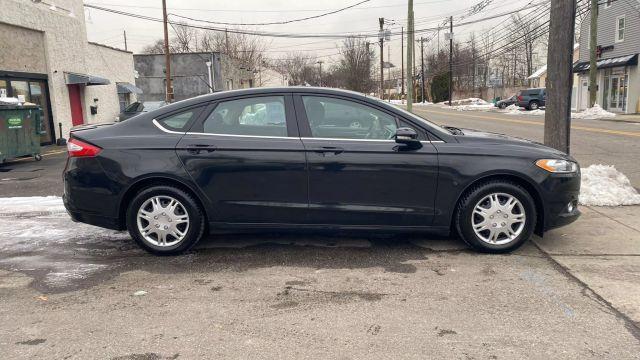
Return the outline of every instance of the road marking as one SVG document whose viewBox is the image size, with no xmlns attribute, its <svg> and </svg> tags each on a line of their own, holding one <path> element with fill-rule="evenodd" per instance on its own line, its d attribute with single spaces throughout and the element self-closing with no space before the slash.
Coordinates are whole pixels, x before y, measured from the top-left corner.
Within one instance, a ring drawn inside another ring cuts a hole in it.
<svg viewBox="0 0 640 360">
<path fill-rule="evenodd" d="M 572 125 L 571 128 L 573 129 L 585 131 L 589 132 L 602 133 L 627 136 L 640 137 L 640 132 L 636 132 L 616 130 L 596 128 L 590 127 L 580 126 L 576 126 Z M 465 114 L 459 114 L 466 117 L 470 117 L 484 119 L 494 120 L 506 122 L 531 125 L 544 126 L 544 122 L 539 122 L 527 120 L 511 119 L 506 119 L 490 116 L 477 115 Z M 426 113 L 430 112 L 445 115 L 451 115 L 451 112 L 443 112 L 430 110 L 426 110 L 420 109 L 419 111 L 423 111 Z"/>
</svg>

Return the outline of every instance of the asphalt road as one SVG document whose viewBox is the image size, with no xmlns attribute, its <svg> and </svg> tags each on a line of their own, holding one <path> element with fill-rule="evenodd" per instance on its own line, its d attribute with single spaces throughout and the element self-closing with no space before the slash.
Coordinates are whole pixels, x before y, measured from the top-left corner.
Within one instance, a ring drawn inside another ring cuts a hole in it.
<svg viewBox="0 0 640 360">
<path fill-rule="evenodd" d="M 582 167 L 597 164 L 613 165 L 627 176 L 634 187 L 640 188 L 640 123 L 596 120 L 572 119 L 571 146 L 571 155 L 575 157 Z M 544 116 L 510 115 L 496 112 L 466 111 L 459 111 L 444 109 L 439 106 L 434 105 L 423 107 L 414 107 L 415 113 L 438 124 L 500 133 L 524 138 L 540 142 L 544 141 Z"/>
</svg>

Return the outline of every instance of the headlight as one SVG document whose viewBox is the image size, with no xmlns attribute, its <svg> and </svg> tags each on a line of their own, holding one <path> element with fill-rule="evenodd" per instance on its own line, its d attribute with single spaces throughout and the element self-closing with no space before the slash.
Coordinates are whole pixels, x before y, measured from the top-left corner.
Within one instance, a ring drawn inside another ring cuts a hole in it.
<svg viewBox="0 0 640 360">
<path fill-rule="evenodd" d="M 536 166 L 553 173 L 572 173 L 578 171 L 578 164 L 574 162 L 566 160 L 556 159 L 541 159 L 536 161 Z"/>
</svg>

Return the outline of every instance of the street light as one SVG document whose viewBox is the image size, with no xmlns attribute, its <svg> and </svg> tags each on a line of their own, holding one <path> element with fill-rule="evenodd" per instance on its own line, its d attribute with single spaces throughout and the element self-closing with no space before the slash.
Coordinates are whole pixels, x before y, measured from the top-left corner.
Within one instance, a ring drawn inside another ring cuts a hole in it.
<svg viewBox="0 0 640 360">
<path fill-rule="evenodd" d="M 214 92 L 213 84 L 212 73 L 211 66 L 212 68 L 212 62 L 210 61 L 206 61 L 205 63 L 207 67 L 208 72 L 209 86 L 209 92 L 212 93 Z"/>
</svg>

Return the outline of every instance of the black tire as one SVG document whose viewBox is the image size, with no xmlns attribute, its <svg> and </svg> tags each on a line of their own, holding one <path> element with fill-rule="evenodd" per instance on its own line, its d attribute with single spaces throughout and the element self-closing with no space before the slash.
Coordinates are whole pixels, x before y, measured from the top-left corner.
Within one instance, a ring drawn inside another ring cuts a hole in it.
<svg viewBox="0 0 640 360">
<path fill-rule="evenodd" d="M 132 237 L 140 247 L 153 254 L 158 255 L 178 255 L 192 248 L 203 236 L 206 224 L 204 213 L 193 196 L 178 188 L 172 186 L 162 185 L 157 185 L 145 188 L 139 191 L 131 201 L 126 213 L 126 225 L 129 232 Z M 179 242 L 171 246 L 158 246 L 153 244 L 146 240 L 138 229 L 137 222 L 137 213 L 141 206 L 148 200 L 156 196 L 169 196 L 176 199 L 181 203 L 189 218 L 189 226 L 183 239 Z"/>
<path fill-rule="evenodd" d="M 508 106 L 504 103 L 500 103 L 499 106 L 500 109 L 504 109 Z"/>
<path fill-rule="evenodd" d="M 42 159 L 42 155 L 40 154 L 35 154 L 34 157 L 35 161 L 41 161 Z"/>
<path fill-rule="evenodd" d="M 535 110 L 539 109 L 539 105 L 538 101 L 534 101 L 536 100 L 532 101 L 529 104 L 528 110 Z"/>
<path fill-rule="evenodd" d="M 491 253 L 504 253 L 513 251 L 529 240 L 533 233 L 537 219 L 536 207 L 533 199 L 526 189 L 519 185 L 509 181 L 494 180 L 473 186 L 464 194 L 457 207 L 454 219 L 454 223 L 459 236 L 471 247 L 477 251 Z M 526 217 L 524 226 L 520 234 L 508 243 L 502 244 L 491 244 L 481 239 L 474 231 L 472 225 L 472 221 L 474 208 L 483 198 L 493 193 L 504 193 L 512 196 L 519 200 L 523 207 Z"/>
</svg>

